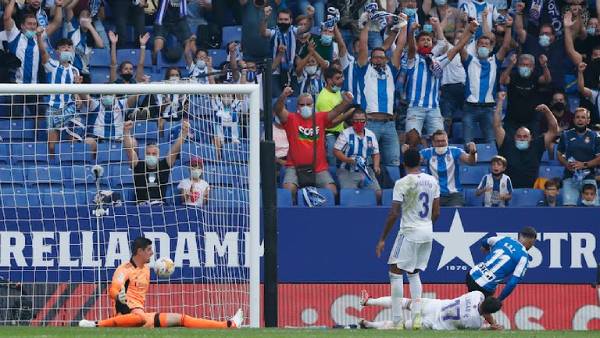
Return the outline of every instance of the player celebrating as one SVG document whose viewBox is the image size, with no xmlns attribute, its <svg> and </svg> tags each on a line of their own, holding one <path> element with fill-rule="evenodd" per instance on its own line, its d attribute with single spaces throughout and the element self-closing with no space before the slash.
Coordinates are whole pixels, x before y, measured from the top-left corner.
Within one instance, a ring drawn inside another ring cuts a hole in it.
<svg viewBox="0 0 600 338">
<path fill-rule="evenodd" d="M 404 163 L 407 175 L 395 183 L 392 207 L 386 220 L 384 230 L 376 248 L 376 256 L 380 257 L 385 245 L 385 239 L 402 211 L 401 225 L 388 260 L 391 289 L 391 303 L 393 322 L 393 328 L 403 328 L 404 321 L 402 308 L 403 288 L 403 273 L 407 271 L 412 302 L 412 327 L 418 330 L 421 326 L 421 320 L 420 301 L 422 290 L 419 272 L 426 268 L 431 252 L 433 235 L 432 224 L 439 217 L 440 209 L 439 204 L 440 188 L 436 179 L 432 176 L 421 172 L 419 167 L 421 156 L 417 150 L 409 149 L 404 153 Z"/>
<path fill-rule="evenodd" d="M 479 291 L 472 291 L 457 298 L 449 300 L 431 299 L 425 298 L 421 299 L 422 309 L 422 327 L 426 329 L 441 330 L 480 329 L 483 323 L 482 316 L 486 315 L 490 315 L 500 310 L 502 306 L 501 302 L 495 297 L 485 297 L 483 293 Z M 361 296 L 361 305 L 364 306 L 374 305 L 389 308 L 392 304 L 391 297 L 382 297 L 373 299 L 369 298 L 367 292 L 363 290 Z M 361 319 L 360 324 L 361 328 L 367 328 L 386 329 L 392 327 L 393 321 L 383 321 L 373 322 Z M 402 308 L 410 311 L 414 303 L 409 298 L 402 298 Z M 413 324 L 409 321 L 405 321 L 405 325 L 408 329 Z"/>
<path fill-rule="evenodd" d="M 191 328 L 217 329 L 222 328 L 239 328 L 243 320 L 243 314 L 240 308 L 231 319 L 226 321 L 216 321 L 192 317 L 183 314 L 169 313 L 146 313 L 144 307 L 146 294 L 150 283 L 150 270 L 147 264 L 154 253 L 152 247 L 152 241 L 143 237 L 138 237 L 132 243 L 132 256 L 130 260 L 120 265 L 115 272 L 109 290 L 109 296 L 114 302 L 117 316 L 96 322 L 83 319 L 79 323 L 79 327 L 166 327 L 181 326 Z"/>
</svg>

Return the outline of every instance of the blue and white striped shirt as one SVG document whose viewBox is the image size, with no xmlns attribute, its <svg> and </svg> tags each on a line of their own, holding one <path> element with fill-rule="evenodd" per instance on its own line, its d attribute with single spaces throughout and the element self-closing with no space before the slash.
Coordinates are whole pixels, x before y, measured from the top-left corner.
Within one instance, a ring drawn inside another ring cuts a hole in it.
<svg viewBox="0 0 600 338">
<path fill-rule="evenodd" d="M 75 56 L 73 64 L 78 69 L 85 74 L 89 74 L 89 70 L 88 67 L 92 48 L 87 45 L 87 34 L 82 31 L 77 17 L 74 17 L 71 22 L 67 23 L 67 36 L 73 43 L 75 51 Z"/>
<path fill-rule="evenodd" d="M 44 67 L 48 77 L 48 83 L 53 84 L 73 84 L 75 80 L 75 77 L 79 75 L 79 70 L 70 64 L 66 67 L 62 66 L 59 61 L 50 58 Z M 74 104 L 74 96 L 71 94 L 64 93 L 66 94 L 55 94 L 51 95 L 48 104 L 51 107 L 57 109 L 61 109 L 70 104 Z"/>
<path fill-rule="evenodd" d="M 299 94 L 306 93 L 311 94 L 316 103 L 316 98 L 321 91 L 325 86 L 320 68 L 316 70 L 318 71 L 313 75 L 309 75 L 304 69 L 302 75 L 297 78 L 297 81 L 299 85 Z"/>
<path fill-rule="evenodd" d="M 480 2 L 472 0 L 468 0 L 464 1 L 460 1 L 458 5 L 460 10 L 465 13 L 470 17 L 475 18 L 480 24 L 480 25 L 475 33 L 472 38 L 475 42 L 479 37 L 483 35 L 482 13 L 487 7 L 489 12 L 487 19 L 488 23 L 488 27 L 493 27 L 493 23 L 497 20 L 500 15 L 496 7 L 492 4 L 485 1 Z"/>
<path fill-rule="evenodd" d="M 90 106 L 87 112 L 96 114 L 96 118 L 94 123 L 93 132 L 94 135 L 105 139 L 121 139 L 123 136 L 124 115 L 128 108 L 127 105 L 127 98 L 115 99 L 112 108 L 108 109 L 97 99 L 90 99 Z"/>
<path fill-rule="evenodd" d="M 361 97 L 360 102 L 363 109 L 368 113 L 386 113 L 392 115 L 394 102 L 395 80 L 399 71 L 391 62 L 388 62 L 384 71 L 380 73 L 369 63 L 363 66 L 356 64 L 356 74 L 359 86 L 358 91 Z"/>
<path fill-rule="evenodd" d="M 427 172 L 439 180 L 440 192 L 443 195 L 447 195 L 453 193 L 461 192 L 462 188 L 459 176 L 460 158 L 465 152 L 460 148 L 449 146 L 447 150 L 444 154 L 440 155 L 436 153 L 435 148 L 427 148 L 420 151 L 422 157 L 427 161 Z"/>
<path fill-rule="evenodd" d="M 278 69 L 272 72 L 276 74 L 286 73 L 294 69 L 294 62 L 296 47 L 296 37 L 298 29 L 296 26 L 290 26 L 287 32 L 281 32 L 278 27 L 268 30 L 269 35 L 271 39 L 272 57 L 276 58 L 278 51 L 279 44 L 286 46 L 285 57 L 281 61 Z"/>
<path fill-rule="evenodd" d="M 343 130 L 338 137 L 333 148 L 343 152 L 347 157 L 351 158 L 362 157 L 368 164 L 372 163 L 372 156 L 379 153 L 379 149 L 377 139 L 373 132 L 366 128 L 364 130 L 364 134 L 362 138 L 356 134 L 353 127 L 350 127 Z M 358 170 L 355 166 L 344 162 L 341 167 L 349 171 Z"/>
<path fill-rule="evenodd" d="M 504 201 L 500 199 L 500 195 L 508 194 L 512 194 L 512 183 L 510 177 L 504 174 L 498 179 L 495 179 L 491 173 L 484 176 L 483 177 L 477 189 L 492 188 L 492 191 L 484 193 L 484 197 L 483 204 L 486 207 L 506 207 L 509 205 L 509 201 Z"/>
<path fill-rule="evenodd" d="M 37 77 L 40 61 L 40 55 L 38 47 L 37 38 L 35 37 L 28 39 L 14 24 L 12 29 L 7 32 L 7 38 L 9 51 L 15 55 L 21 62 L 21 67 L 18 68 L 15 74 L 15 79 L 16 83 L 37 83 Z"/>
<path fill-rule="evenodd" d="M 187 0 L 162 0 L 160 6 L 156 15 L 155 23 L 158 25 L 163 25 L 163 21 L 169 8 L 171 7 L 175 8 L 179 8 L 179 15 L 181 20 L 185 20 L 188 13 L 187 10 Z"/>
<path fill-rule="evenodd" d="M 449 61 L 446 54 L 435 57 L 431 57 L 432 65 L 437 65 L 440 70 L 438 75 L 431 70 L 431 66 L 427 65 L 426 58 L 417 53 L 414 59 L 409 59 L 407 63 L 407 76 L 406 81 L 407 99 L 409 103 L 409 107 L 416 107 L 434 109 L 439 107 L 440 86 L 443 73 L 442 69 L 449 63 Z"/>
<path fill-rule="evenodd" d="M 497 87 L 497 81 L 500 74 L 499 70 L 502 64 L 502 62 L 497 59 L 496 55 L 492 55 L 485 59 L 480 59 L 469 54 L 468 57 L 463 63 L 466 73 L 467 79 L 465 87 L 465 94 L 466 102 L 471 103 L 495 103 L 495 98 Z"/>
<path fill-rule="evenodd" d="M 359 88 L 357 72 L 357 65 L 353 56 L 347 53 L 345 57 L 341 57 L 340 60 L 342 65 L 344 78 L 344 82 L 342 86 L 342 90 L 351 92 L 353 94 L 355 103 L 360 104 L 361 95 L 359 95 Z"/>
</svg>

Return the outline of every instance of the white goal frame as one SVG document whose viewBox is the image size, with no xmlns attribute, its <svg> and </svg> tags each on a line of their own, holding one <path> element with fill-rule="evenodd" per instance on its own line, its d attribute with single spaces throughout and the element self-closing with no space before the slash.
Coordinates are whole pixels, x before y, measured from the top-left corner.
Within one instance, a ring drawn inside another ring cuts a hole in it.
<svg viewBox="0 0 600 338">
<path fill-rule="evenodd" d="M 39 95 L 62 94 L 68 93 L 75 94 L 154 94 L 243 94 L 249 96 L 249 154 L 248 159 L 249 181 L 249 225 L 250 229 L 249 240 L 249 290 L 249 327 L 260 328 L 260 232 L 260 107 L 260 86 L 256 84 L 225 84 L 165 83 L 144 83 L 142 84 L 0 84 L 0 95 Z"/>
</svg>

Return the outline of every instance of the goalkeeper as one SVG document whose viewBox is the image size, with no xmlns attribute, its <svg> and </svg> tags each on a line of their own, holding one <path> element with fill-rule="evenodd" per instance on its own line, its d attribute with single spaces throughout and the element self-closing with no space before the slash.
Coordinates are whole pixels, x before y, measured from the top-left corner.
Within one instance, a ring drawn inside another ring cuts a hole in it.
<svg viewBox="0 0 600 338">
<path fill-rule="evenodd" d="M 215 329 L 224 328 L 238 328 L 243 320 L 243 314 L 240 308 L 230 320 L 224 321 L 216 321 L 188 316 L 183 314 L 150 312 L 146 312 L 144 307 L 146 295 L 150 282 L 150 270 L 147 264 L 154 253 L 152 247 L 152 241 L 143 237 L 138 237 L 132 243 L 132 256 L 130 260 L 120 265 L 114 273 L 111 285 L 109 289 L 109 296 L 113 300 L 116 316 L 105 320 L 93 321 L 83 319 L 79 323 L 79 327 L 168 327 L 181 326 L 191 328 Z"/>
</svg>

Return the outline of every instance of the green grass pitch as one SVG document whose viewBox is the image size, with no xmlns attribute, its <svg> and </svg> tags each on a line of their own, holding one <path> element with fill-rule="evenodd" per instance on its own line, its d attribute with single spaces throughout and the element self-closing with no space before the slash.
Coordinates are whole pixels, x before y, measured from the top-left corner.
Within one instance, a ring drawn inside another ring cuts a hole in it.
<svg viewBox="0 0 600 338">
<path fill-rule="evenodd" d="M 105 337 L 142 338 L 165 337 L 240 337 L 249 338 L 256 337 L 260 338 L 279 337 L 427 337 L 453 338 L 458 337 L 515 337 L 537 337 L 541 338 L 560 337 L 599 337 L 598 332 L 588 331 L 453 331 L 391 331 L 369 330 L 321 329 L 251 329 L 229 330 L 196 330 L 181 328 L 157 329 L 143 329 L 139 328 L 121 329 L 103 329 L 52 327 L 0 327 L 0 337 L 41 337 L 80 338 L 89 337 L 100 338 Z"/>
</svg>

